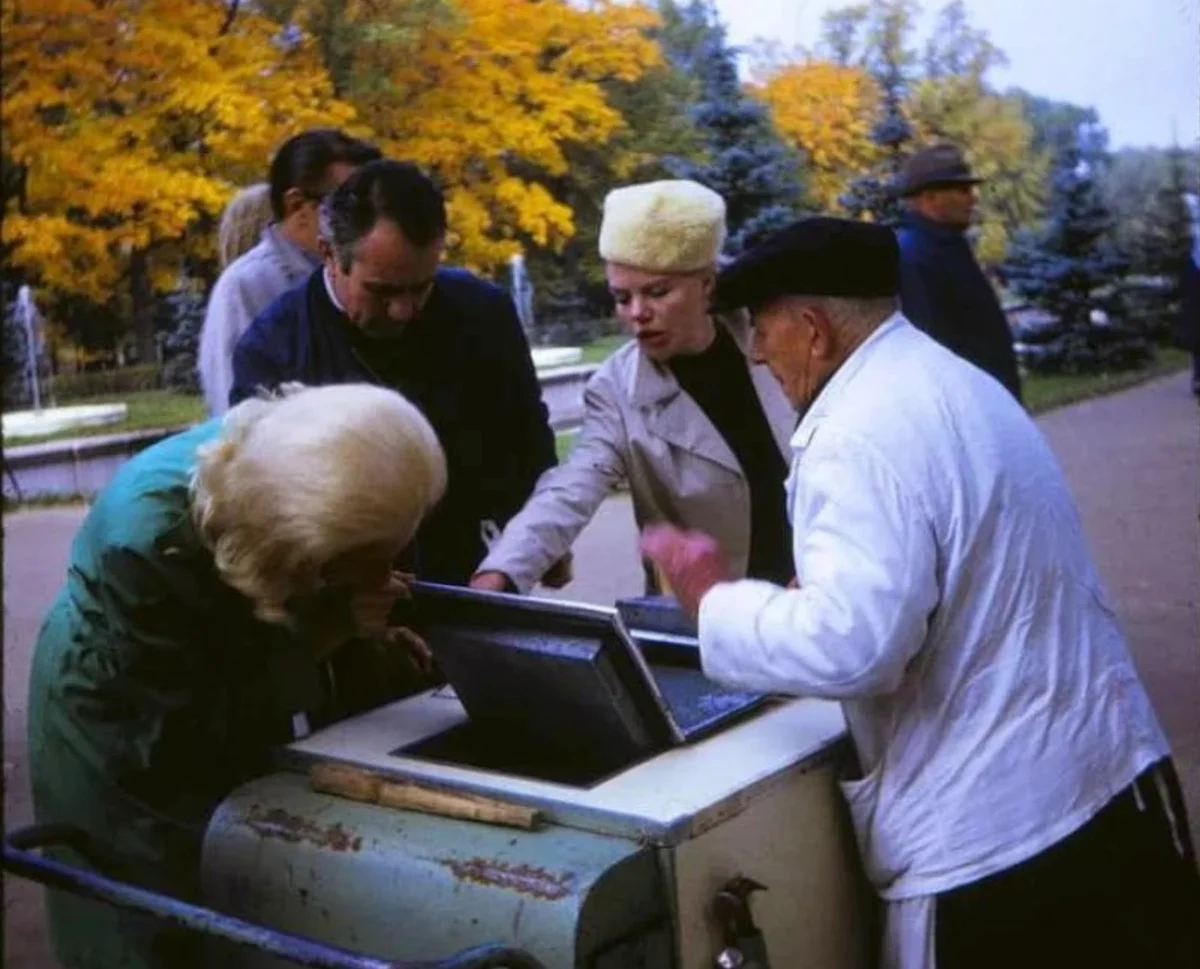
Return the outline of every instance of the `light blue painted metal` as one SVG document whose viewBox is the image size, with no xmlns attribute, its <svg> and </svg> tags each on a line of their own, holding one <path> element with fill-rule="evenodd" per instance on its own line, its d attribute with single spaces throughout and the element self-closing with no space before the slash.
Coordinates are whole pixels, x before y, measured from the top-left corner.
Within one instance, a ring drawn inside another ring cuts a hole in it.
<svg viewBox="0 0 1200 969">
<path fill-rule="evenodd" d="M 68 844 L 80 848 L 88 841 L 86 833 L 66 825 L 45 824 L 28 827 L 6 834 L 3 849 L 3 866 L 6 872 L 120 908 L 142 912 L 209 936 L 225 939 L 256 950 L 279 955 L 289 963 L 317 969 L 545 969 L 536 960 L 521 952 L 496 945 L 476 946 L 443 960 L 413 962 L 376 959 L 312 941 L 306 937 L 274 930 L 80 868 L 37 855 L 32 849 Z"/>
<path fill-rule="evenodd" d="M 669 969 L 669 920 L 655 851 L 634 841 L 556 826 L 528 832 L 358 803 L 310 791 L 305 775 L 282 773 L 262 778 L 236 791 L 217 811 L 206 835 L 202 866 L 205 902 L 238 917 L 385 959 L 434 959 L 483 942 L 519 946 L 552 969 L 610 966 L 623 945 L 631 955 L 640 948 L 649 954 L 628 964 L 653 969 Z M 216 955 L 223 967 L 283 968 L 281 963 L 232 953 Z"/>
</svg>

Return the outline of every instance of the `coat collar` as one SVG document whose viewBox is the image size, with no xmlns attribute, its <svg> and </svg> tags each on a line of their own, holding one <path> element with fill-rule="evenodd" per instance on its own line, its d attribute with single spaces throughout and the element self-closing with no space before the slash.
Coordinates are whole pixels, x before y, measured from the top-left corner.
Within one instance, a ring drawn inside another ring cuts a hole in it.
<svg viewBox="0 0 1200 969">
<path fill-rule="evenodd" d="M 291 285 L 297 285 L 322 266 L 322 261 L 317 257 L 307 252 L 284 236 L 278 223 L 272 223 L 263 230 L 261 241 L 265 245 Z"/>
<path fill-rule="evenodd" d="M 822 388 L 800 421 L 791 439 L 791 448 L 798 453 L 808 447 L 816 431 L 840 398 L 847 393 L 857 377 L 881 350 L 889 335 L 908 324 L 901 312 L 897 311 L 886 320 L 865 340 L 860 344 L 833 374 Z"/>
<path fill-rule="evenodd" d="M 697 415 L 697 405 L 684 392 L 671 371 L 652 362 L 639 350 L 635 350 L 631 392 L 632 403 L 642 411 L 647 430 L 675 446 L 712 461 L 738 474 L 742 473 L 741 467 L 729 446 L 711 421 L 703 414 Z M 794 413 L 776 382 L 764 366 L 752 366 L 747 360 L 755 390 L 781 452 L 787 454 L 788 430 L 794 423 Z M 742 353 L 749 356 L 750 328 L 748 317 L 741 313 L 718 316 L 716 324 L 725 326 Z"/>
<path fill-rule="evenodd" d="M 683 390 L 670 369 L 655 363 L 638 349 L 635 354 L 631 396 L 635 406 L 645 409 L 664 403 L 681 394 Z M 742 352 L 748 356 L 750 339 L 748 321 L 744 314 L 729 314 L 715 317 L 717 324 L 725 326 Z"/>
</svg>

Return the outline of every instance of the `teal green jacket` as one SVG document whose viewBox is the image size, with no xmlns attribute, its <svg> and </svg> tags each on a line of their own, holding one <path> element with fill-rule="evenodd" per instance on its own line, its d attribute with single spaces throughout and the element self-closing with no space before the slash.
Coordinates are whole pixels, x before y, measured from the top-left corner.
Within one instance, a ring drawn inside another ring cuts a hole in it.
<svg viewBox="0 0 1200 969">
<path fill-rule="evenodd" d="M 93 505 L 74 542 L 66 582 L 45 621 L 36 647 L 30 683 L 29 748 L 35 810 L 38 822 L 68 822 L 87 830 L 101 849 L 96 864 L 108 874 L 186 899 L 198 898 L 200 848 L 207 820 L 222 798 L 236 786 L 269 770 L 271 749 L 292 739 L 293 715 L 319 707 L 322 699 L 319 670 L 294 634 L 254 618 L 249 601 L 222 582 L 190 519 L 188 492 L 198 446 L 218 435 L 220 422 L 213 421 L 164 440 L 129 460 Z M 165 925 L 51 891 L 48 903 L 56 954 L 61 964 L 78 969 L 176 969 L 197 964 L 197 940 Z M 65 851 L 60 857 L 77 865 L 84 859 Z"/>
</svg>

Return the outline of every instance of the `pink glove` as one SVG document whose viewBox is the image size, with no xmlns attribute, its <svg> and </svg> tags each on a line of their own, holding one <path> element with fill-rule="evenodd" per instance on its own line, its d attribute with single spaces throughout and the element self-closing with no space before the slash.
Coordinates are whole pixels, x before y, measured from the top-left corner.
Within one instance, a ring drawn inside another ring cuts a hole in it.
<svg viewBox="0 0 1200 969">
<path fill-rule="evenodd" d="M 685 613 L 693 619 L 697 618 L 700 603 L 705 594 L 715 585 L 733 578 L 720 546 L 712 537 L 700 532 L 684 531 L 669 525 L 648 526 L 643 532 L 641 546 L 642 553 L 661 570 Z"/>
</svg>

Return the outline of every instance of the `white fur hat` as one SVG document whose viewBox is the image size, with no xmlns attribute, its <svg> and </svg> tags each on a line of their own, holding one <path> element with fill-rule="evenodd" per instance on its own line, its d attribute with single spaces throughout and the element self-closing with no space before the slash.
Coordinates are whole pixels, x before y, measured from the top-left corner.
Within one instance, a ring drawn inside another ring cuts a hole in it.
<svg viewBox="0 0 1200 969">
<path fill-rule="evenodd" d="M 725 202 L 719 194 L 694 181 L 686 180 L 664 180 L 614 189 L 606 196 L 599 238 L 599 251 L 602 259 L 651 272 L 680 273 L 695 271 L 715 264 L 725 237 Z"/>
</svg>

